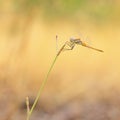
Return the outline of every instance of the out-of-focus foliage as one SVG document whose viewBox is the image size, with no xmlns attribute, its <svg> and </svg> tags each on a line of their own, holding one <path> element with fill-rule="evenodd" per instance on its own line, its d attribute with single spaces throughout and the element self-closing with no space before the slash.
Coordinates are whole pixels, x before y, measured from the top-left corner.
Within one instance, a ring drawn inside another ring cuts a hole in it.
<svg viewBox="0 0 120 120">
<path fill-rule="evenodd" d="M 104 20 L 112 19 L 113 16 L 115 16 L 116 11 L 115 11 L 117 8 L 116 9 L 117 2 L 116 2 L 112 0 L 108 1 L 109 0 L 100 1 L 102 0 L 94 1 L 96 0 L 89 1 L 91 0 L 22 0 L 24 1 L 18 0 L 13 0 L 15 10 L 18 11 L 20 11 L 24 13 L 28 13 L 32 11 L 31 10 L 35 9 L 39 12 L 42 12 L 44 16 L 46 16 L 50 18 L 55 19 L 59 17 L 65 17 L 65 18 L 73 16 L 71 17 L 74 17 L 77 13 L 77 15 L 80 14 L 79 16 L 81 17 L 81 14 L 85 16 L 87 16 L 91 18 L 89 19 L 94 19 L 99 21 L 103 20 L 105 22 Z M 120 9 L 118 8 L 117 12 L 119 14 Z"/>
<path fill-rule="evenodd" d="M 56 0 L 58 1 L 54 0 L 23 0 L 25 1 L 17 0 L 12 1 L 14 2 L 14 6 L 16 9 L 17 10 L 23 10 L 24 12 L 26 11 L 28 12 L 30 10 L 35 8 L 35 7 L 40 10 L 43 9 L 45 13 L 50 14 L 50 13 L 54 13 L 56 15 L 68 14 L 71 13 L 71 14 L 75 12 L 81 8 L 81 7 L 87 3 L 87 0 L 73 0 L 75 1 L 71 0 Z"/>
</svg>

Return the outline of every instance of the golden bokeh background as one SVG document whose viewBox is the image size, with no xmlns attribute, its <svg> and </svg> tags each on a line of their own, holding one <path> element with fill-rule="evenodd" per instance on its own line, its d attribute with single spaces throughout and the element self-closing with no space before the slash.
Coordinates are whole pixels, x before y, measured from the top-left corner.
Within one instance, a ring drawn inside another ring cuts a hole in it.
<svg viewBox="0 0 120 120">
<path fill-rule="evenodd" d="M 120 85 L 120 57 L 119 53 L 120 49 L 119 45 L 120 43 L 120 2 L 117 0 L 73 0 L 57 0 L 59 1 L 51 0 L 26 0 L 22 1 L 18 0 L 9 0 L 5 1 L 0 1 L 0 70 L 0 89 L 1 93 L 0 98 L 1 104 L 6 104 L 5 107 L 1 106 L 0 109 L 6 111 L 1 114 L 1 118 L 6 119 L 6 115 L 10 117 L 13 120 L 16 115 L 16 112 L 21 104 L 25 104 L 25 99 L 27 95 L 32 99 L 34 99 L 43 80 L 56 54 L 56 35 L 58 35 L 58 49 L 67 41 L 72 37 L 80 38 L 92 46 L 100 49 L 104 50 L 104 53 L 100 53 L 96 51 L 76 45 L 72 51 L 66 51 L 61 54 L 58 59 L 50 75 L 41 97 L 39 101 L 41 107 L 41 102 L 44 109 L 50 111 L 62 105 L 65 106 L 70 100 L 83 99 L 90 101 L 97 101 L 102 99 L 106 99 L 115 102 L 119 104 L 118 100 L 120 95 L 119 89 Z M 114 101 L 113 98 L 117 98 Z M 23 116 L 25 119 L 25 113 Z"/>
</svg>

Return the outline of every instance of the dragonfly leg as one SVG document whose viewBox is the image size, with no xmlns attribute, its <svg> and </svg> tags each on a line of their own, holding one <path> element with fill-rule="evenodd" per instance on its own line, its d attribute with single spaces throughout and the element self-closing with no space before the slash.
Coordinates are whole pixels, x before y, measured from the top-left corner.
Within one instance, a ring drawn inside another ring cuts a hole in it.
<svg viewBox="0 0 120 120">
<path fill-rule="evenodd" d="M 71 48 L 64 48 L 64 50 L 72 50 L 74 48 L 75 44 L 72 43 L 67 41 L 65 44 Z"/>
</svg>

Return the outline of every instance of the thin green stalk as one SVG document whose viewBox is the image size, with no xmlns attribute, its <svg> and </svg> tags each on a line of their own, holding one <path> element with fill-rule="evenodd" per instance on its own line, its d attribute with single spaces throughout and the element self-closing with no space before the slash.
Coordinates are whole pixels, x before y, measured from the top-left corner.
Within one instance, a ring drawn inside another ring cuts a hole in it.
<svg viewBox="0 0 120 120">
<path fill-rule="evenodd" d="M 37 103 L 39 98 L 40 98 L 42 92 L 47 81 L 50 73 L 58 57 L 64 48 L 65 47 L 65 43 L 58 52 L 53 61 L 48 71 L 44 80 L 43 80 L 37 95 L 35 100 L 28 114 L 27 115 L 27 120 L 29 120 L 32 113 Z"/>
<path fill-rule="evenodd" d="M 56 55 L 51 65 L 47 74 L 46 75 L 46 76 L 41 85 L 36 98 L 33 104 L 31 109 L 30 109 L 28 117 L 27 115 L 27 120 L 29 120 L 30 117 L 37 103 L 40 96 L 41 96 L 42 90 L 43 90 L 46 83 L 48 79 L 50 73 L 58 57 L 58 55 Z"/>
</svg>

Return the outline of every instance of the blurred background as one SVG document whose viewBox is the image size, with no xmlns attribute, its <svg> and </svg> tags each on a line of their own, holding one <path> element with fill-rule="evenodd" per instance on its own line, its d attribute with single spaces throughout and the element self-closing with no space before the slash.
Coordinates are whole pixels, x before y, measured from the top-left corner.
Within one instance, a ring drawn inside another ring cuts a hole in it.
<svg viewBox="0 0 120 120">
<path fill-rule="evenodd" d="M 26 119 L 26 108 L 25 99 L 28 95 L 32 105 L 34 99 L 42 82 L 56 54 L 56 35 L 58 35 L 58 49 L 67 41 L 72 37 L 80 38 L 92 46 L 104 50 L 104 53 L 100 53 L 96 51 L 80 46 L 76 46 L 72 51 L 63 52 L 59 57 L 50 75 L 46 85 L 33 114 L 31 120 L 107 120 L 118 120 L 120 117 L 120 57 L 119 53 L 120 51 L 119 43 L 120 44 L 120 0 L 5 0 L 0 0 L 0 120 L 19 120 Z"/>
</svg>

